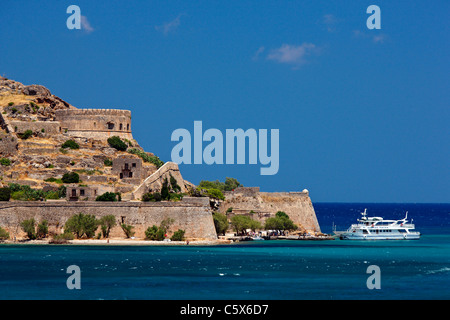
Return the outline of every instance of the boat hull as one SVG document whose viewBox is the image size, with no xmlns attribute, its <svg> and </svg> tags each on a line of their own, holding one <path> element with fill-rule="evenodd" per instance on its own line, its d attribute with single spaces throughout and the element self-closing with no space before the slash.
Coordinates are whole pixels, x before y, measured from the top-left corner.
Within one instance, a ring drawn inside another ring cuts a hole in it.
<svg viewBox="0 0 450 320">
<path fill-rule="evenodd" d="M 340 239 L 343 240 L 419 240 L 420 238 L 420 234 L 406 234 L 390 235 L 388 236 L 384 235 L 380 235 L 372 234 L 374 235 L 366 234 L 345 233 L 340 235 Z"/>
</svg>

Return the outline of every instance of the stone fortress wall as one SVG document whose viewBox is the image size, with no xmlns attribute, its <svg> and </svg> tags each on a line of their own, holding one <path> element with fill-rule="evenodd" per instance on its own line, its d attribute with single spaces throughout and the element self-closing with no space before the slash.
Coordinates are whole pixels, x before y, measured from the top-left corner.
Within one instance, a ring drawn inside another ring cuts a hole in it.
<svg viewBox="0 0 450 320">
<path fill-rule="evenodd" d="M 97 219 L 107 215 L 115 215 L 117 226 L 112 229 L 111 237 L 125 237 L 120 225 L 123 223 L 134 226 L 135 238 L 144 238 L 146 229 L 153 225 L 159 225 L 165 218 L 171 218 L 175 221 L 171 227 L 171 232 L 181 229 L 186 231 L 185 238 L 194 239 L 216 240 L 217 236 L 214 225 L 208 198 L 193 198 L 185 197 L 183 201 L 175 202 L 105 202 L 85 201 L 75 202 L 57 201 L 35 202 L 0 202 L 0 225 L 10 233 L 11 238 L 20 238 L 26 236 L 20 227 L 20 222 L 26 219 L 34 218 L 38 223 L 46 219 L 49 224 L 49 231 L 57 234 L 62 233 L 65 223 L 71 216 L 81 213 L 95 215 Z"/>
<path fill-rule="evenodd" d="M 55 121 L 60 122 L 61 133 L 66 133 L 70 136 L 82 137 L 102 140 L 109 137 L 118 136 L 125 139 L 132 140 L 131 121 L 131 111 L 127 110 L 101 109 L 64 109 L 64 110 L 55 110 Z"/>
<path fill-rule="evenodd" d="M 15 133 L 23 133 L 28 130 L 30 130 L 33 132 L 38 133 L 40 132 L 50 134 L 59 134 L 61 131 L 61 125 L 59 122 L 51 121 L 36 121 L 32 122 L 24 121 L 16 121 L 14 120 L 9 122 Z"/>
<path fill-rule="evenodd" d="M 237 214 L 250 215 L 254 219 L 263 222 L 270 217 L 274 217 L 277 211 L 283 211 L 291 218 L 294 223 L 300 226 L 307 231 L 314 232 L 321 232 L 320 228 L 311 199 L 307 190 L 300 192 L 260 192 L 259 187 L 240 187 L 230 192 L 225 192 L 226 200 L 221 204 L 220 213 L 226 213 L 227 208 L 234 208 L 230 216 Z"/>
</svg>

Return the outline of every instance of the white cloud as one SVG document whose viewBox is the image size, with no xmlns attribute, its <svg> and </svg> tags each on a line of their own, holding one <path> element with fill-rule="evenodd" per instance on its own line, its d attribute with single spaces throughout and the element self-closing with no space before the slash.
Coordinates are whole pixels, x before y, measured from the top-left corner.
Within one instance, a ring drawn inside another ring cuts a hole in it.
<svg viewBox="0 0 450 320">
<path fill-rule="evenodd" d="M 353 34 L 355 38 L 364 39 L 370 39 L 376 44 L 385 42 L 385 41 L 388 37 L 387 35 L 383 34 L 378 34 L 372 35 L 369 33 L 374 31 L 364 32 L 363 32 L 359 30 L 355 30 L 354 29 Z"/>
<path fill-rule="evenodd" d="M 378 43 L 382 43 L 384 42 L 386 37 L 384 36 L 386 35 L 381 34 L 379 35 L 377 35 L 373 36 L 373 42 Z"/>
<path fill-rule="evenodd" d="M 332 14 L 327 14 L 323 16 L 321 20 L 321 23 L 326 26 L 328 32 L 335 32 L 338 21 L 338 19 Z"/>
<path fill-rule="evenodd" d="M 173 32 L 180 26 L 181 22 L 181 16 L 183 16 L 183 14 L 181 14 L 171 21 L 165 23 L 159 26 L 155 26 L 155 29 L 160 32 L 161 32 L 165 35 L 167 35 L 172 32 Z"/>
<path fill-rule="evenodd" d="M 259 58 L 265 50 L 265 47 L 263 46 L 261 46 L 256 52 L 253 57 L 252 59 L 255 61 L 259 59 Z"/>
<path fill-rule="evenodd" d="M 81 15 L 80 24 L 81 22 L 81 29 L 87 31 L 85 32 L 90 33 L 94 31 L 94 29 L 90 24 L 86 16 Z"/>
<path fill-rule="evenodd" d="M 317 46 L 311 43 L 304 43 L 300 45 L 292 45 L 284 44 L 279 48 L 271 50 L 269 54 L 267 55 L 267 59 L 280 63 L 293 65 L 297 68 L 307 62 L 306 57 L 312 54 L 317 52 Z"/>
</svg>

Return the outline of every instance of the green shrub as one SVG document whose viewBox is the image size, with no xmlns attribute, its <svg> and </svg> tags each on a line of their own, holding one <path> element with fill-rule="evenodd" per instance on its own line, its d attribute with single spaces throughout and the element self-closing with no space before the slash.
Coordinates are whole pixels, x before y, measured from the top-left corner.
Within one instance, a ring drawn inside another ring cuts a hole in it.
<svg viewBox="0 0 450 320">
<path fill-rule="evenodd" d="M 154 197 L 155 196 L 151 193 L 145 193 L 144 195 L 143 193 L 142 200 L 144 202 L 155 202 Z"/>
<path fill-rule="evenodd" d="M 31 240 L 36 239 L 35 226 L 35 221 L 32 217 L 31 219 L 22 221 L 20 224 L 20 225 L 22 229 L 27 235 L 27 237 Z"/>
<path fill-rule="evenodd" d="M 48 243 L 55 244 L 64 244 L 68 243 L 68 240 L 72 240 L 74 239 L 74 235 L 72 233 L 66 232 L 61 234 L 53 236 L 53 239 Z"/>
<path fill-rule="evenodd" d="M 37 227 L 37 231 L 36 236 L 41 239 L 46 237 L 48 234 L 48 224 L 47 220 L 43 220 Z"/>
<path fill-rule="evenodd" d="M 11 184 L 10 187 L 12 194 L 11 192 L 11 197 L 13 200 L 26 201 L 36 201 L 41 200 L 45 197 L 45 193 L 42 190 L 38 189 L 33 189 L 30 187 L 26 185 L 20 186 L 19 184 L 19 189 L 16 189 L 16 187 L 11 187 Z"/>
<path fill-rule="evenodd" d="M 216 231 L 217 234 L 220 234 L 225 235 L 226 230 L 227 231 L 229 224 L 226 215 L 216 212 L 213 213 L 213 218 L 214 224 Z"/>
<path fill-rule="evenodd" d="M 148 227 L 146 231 L 145 230 L 145 235 L 147 240 L 159 240 L 158 236 L 161 236 L 161 233 L 158 235 L 159 228 L 155 225 L 151 226 L 153 227 Z M 165 239 L 164 238 L 164 234 L 162 231 L 162 239 L 160 239 L 161 240 Z"/>
<path fill-rule="evenodd" d="M 176 179 L 170 174 L 170 184 L 172 188 L 173 191 L 176 192 L 180 192 L 181 190 L 181 188 L 178 184 Z"/>
<path fill-rule="evenodd" d="M 104 161 L 104 165 L 107 166 L 112 166 L 113 164 L 112 160 L 110 159 L 105 159 Z"/>
<path fill-rule="evenodd" d="M 161 192 L 161 196 L 162 200 L 170 200 L 169 190 L 168 186 L 168 182 L 167 178 L 165 178 L 162 185 Z"/>
<path fill-rule="evenodd" d="M 100 222 L 92 215 L 87 215 L 80 213 L 69 218 L 66 223 L 64 229 L 65 227 L 65 232 L 70 232 L 76 235 L 77 238 L 82 238 L 85 234 L 87 238 L 91 238 L 94 236 Z"/>
<path fill-rule="evenodd" d="M 135 232 L 131 230 L 135 227 L 128 225 L 124 223 L 120 225 L 122 226 L 121 227 L 124 232 L 126 236 L 126 238 L 130 238 L 134 236 Z"/>
<path fill-rule="evenodd" d="M 120 194 L 111 192 L 107 192 L 101 195 L 96 198 L 96 201 L 108 201 L 113 202 L 120 201 Z M 119 201 L 118 199 L 119 196 Z"/>
<path fill-rule="evenodd" d="M 5 166 L 10 166 L 11 164 L 11 160 L 8 158 L 0 158 L 0 165 Z"/>
<path fill-rule="evenodd" d="M 262 227 L 260 223 L 259 222 L 254 220 L 247 216 L 241 215 L 236 215 L 231 218 L 231 225 L 237 234 L 244 233 L 245 233 L 246 229 L 250 229 L 255 230 L 259 229 Z"/>
<path fill-rule="evenodd" d="M 43 180 L 46 182 L 50 182 L 54 183 L 61 184 L 63 183 L 62 179 L 58 179 L 53 177 Z"/>
<path fill-rule="evenodd" d="M 169 196 L 170 201 L 181 201 L 183 198 L 185 194 L 179 193 L 170 193 Z"/>
<path fill-rule="evenodd" d="M 170 239 L 173 241 L 183 241 L 184 239 L 185 230 L 178 229 L 172 236 Z"/>
<path fill-rule="evenodd" d="M 13 200 L 26 201 L 36 201 L 46 199 L 54 199 L 65 198 L 66 194 L 66 186 L 60 186 L 55 192 L 54 190 L 44 191 L 41 189 L 33 189 L 26 185 L 22 185 L 10 183 L 9 186 L 10 192 L 10 196 Z"/>
<path fill-rule="evenodd" d="M 148 228 L 145 232 L 146 238 L 148 240 L 155 240 L 160 241 L 164 240 L 166 234 L 171 225 L 173 224 L 174 220 L 175 219 L 167 218 L 161 222 L 159 227 L 158 227 L 154 225 L 153 226 Z"/>
<path fill-rule="evenodd" d="M 285 213 L 281 211 L 276 212 L 276 216 L 272 218 L 268 218 L 265 223 L 264 228 L 267 230 L 297 230 L 298 227 L 296 226 L 286 213 Z"/>
<path fill-rule="evenodd" d="M 10 102 L 9 101 L 8 106 L 13 106 L 14 104 L 14 102 Z"/>
<path fill-rule="evenodd" d="M 61 148 L 65 149 L 69 148 L 75 150 L 75 149 L 79 149 L 80 148 L 79 144 L 72 140 L 68 140 L 66 141 L 62 144 Z"/>
<path fill-rule="evenodd" d="M 225 200 L 225 198 L 222 192 L 223 191 L 221 191 L 217 189 L 207 189 L 206 191 L 207 195 L 211 198 L 222 200 Z"/>
<path fill-rule="evenodd" d="M 161 201 L 161 194 L 158 192 L 154 192 L 156 193 L 147 193 L 142 196 L 142 201 L 147 202 L 157 202 Z"/>
<path fill-rule="evenodd" d="M 100 219 L 100 224 L 102 232 L 104 238 L 109 238 L 110 231 L 116 224 L 115 216 L 113 215 L 108 215 L 106 216 L 105 216 Z"/>
<path fill-rule="evenodd" d="M 2 187 L 4 188 L 0 188 L 0 201 L 9 201 L 11 197 L 11 192 L 10 188 L 6 187 Z"/>
<path fill-rule="evenodd" d="M 10 236 L 8 232 L 4 229 L 1 226 L 0 229 L 0 240 L 8 240 Z"/>
<path fill-rule="evenodd" d="M 113 137 L 108 138 L 107 142 L 111 147 L 116 149 L 120 151 L 126 151 L 128 147 L 128 145 L 117 136 L 113 136 Z"/>
<path fill-rule="evenodd" d="M 45 195 L 45 199 L 48 200 L 56 200 L 60 198 L 59 193 L 58 191 L 50 191 Z"/>
<path fill-rule="evenodd" d="M 65 183 L 79 183 L 80 179 L 79 180 L 79 175 L 75 172 L 71 172 L 69 173 L 65 173 L 62 178 L 62 182 Z"/>
<path fill-rule="evenodd" d="M 206 189 L 217 189 L 221 191 L 231 191 L 237 188 L 238 187 L 242 187 L 243 185 L 241 184 L 234 178 L 227 177 L 225 181 L 226 182 L 220 182 L 219 180 L 213 181 L 202 180 L 199 184 L 199 188 Z"/>
<path fill-rule="evenodd" d="M 29 130 L 26 130 L 23 134 L 19 134 L 20 138 L 24 140 L 28 139 L 30 137 L 33 135 L 33 131 Z"/>
</svg>

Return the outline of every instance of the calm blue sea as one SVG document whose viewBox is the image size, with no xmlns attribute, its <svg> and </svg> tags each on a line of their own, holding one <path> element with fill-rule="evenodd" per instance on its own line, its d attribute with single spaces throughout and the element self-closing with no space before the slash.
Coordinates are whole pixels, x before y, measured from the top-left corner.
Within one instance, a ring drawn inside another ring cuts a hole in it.
<svg viewBox="0 0 450 320">
<path fill-rule="evenodd" d="M 404 217 L 405 211 L 409 211 L 408 217 L 413 219 L 417 229 L 423 233 L 422 239 L 415 241 L 259 241 L 223 246 L 206 247 L 190 246 L 156 247 L 93 246 L 52 246 L 0 245 L 0 299 L 222 299 L 232 300 L 245 299 L 450 299 L 450 204 L 343 204 L 319 203 L 314 205 L 323 232 L 330 232 L 333 223 L 340 229 L 345 229 L 358 218 L 360 212 L 367 208 L 369 215 L 381 216 L 387 219 Z M 67 290 L 66 281 L 69 275 L 66 271 L 69 265 L 78 265 L 81 270 L 81 290 Z M 367 268 L 371 265 L 379 266 L 381 273 L 381 289 L 368 290 L 366 283 L 368 277 Z"/>
</svg>

